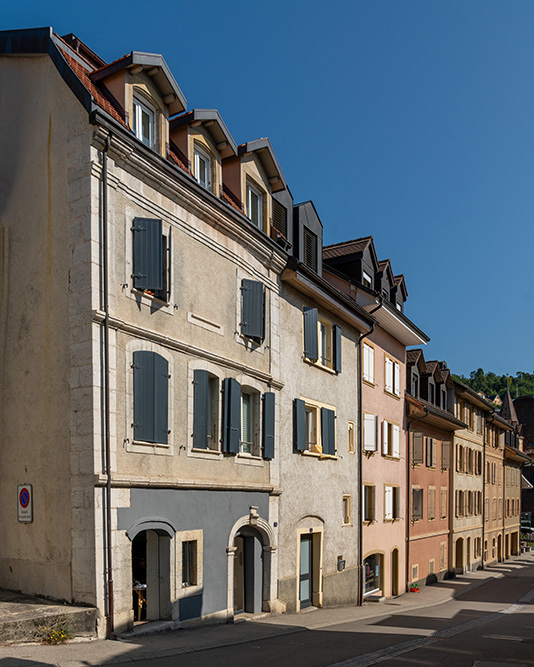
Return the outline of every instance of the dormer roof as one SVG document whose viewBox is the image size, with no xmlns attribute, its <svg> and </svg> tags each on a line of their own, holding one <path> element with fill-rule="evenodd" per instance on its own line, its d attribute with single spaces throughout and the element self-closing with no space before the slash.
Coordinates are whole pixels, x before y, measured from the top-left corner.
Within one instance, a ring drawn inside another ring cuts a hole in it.
<svg viewBox="0 0 534 667">
<path fill-rule="evenodd" d="M 406 301 L 408 294 L 404 274 L 400 274 L 393 277 L 395 288 L 401 290 L 402 294 L 403 301 Z"/>
<path fill-rule="evenodd" d="M 324 246 L 323 251 L 323 258 L 326 260 L 336 258 L 343 258 L 349 260 L 356 259 L 360 259 L 364 251 L 369 247 L 373 260 L 377 268 L 379 264 L 375 250 L 373 236 L 368 236 L 357 239 L 342 242 L 335 244 Z"/>
<path fill-rule="evenodd" d="M 422 374 L 426 373 L 426 364 L 422 349 L 415 349 L 407 350 L 407 365 L 410 366 L 417 365 L 419 372 Z"/>
<path fill-rule="evenodd" d="M 133 74 L 144 72 L 151 78 L 158 89 L 164 102 L 168 107 L 170 116 L 185 111 L 187 104 L 186 100 L 161 54 L 156 54 L 133 51 L 128 54 L 109 64 L 102 66 L 91 73 L 90 77 L 93 82 L 98 82 L 122 70 L 128 69 Z"/>
<path fill-rule="evenodd" d="M 276 192 L 287 189 L 287 184 L 269 139 L 267 138 L 262 138 L 242 144 L 238 146 L 238 154 L 244 156 L 253 153 L 257 155 L 267 176 L 272 192 Z"/>
<path fill-rule="evenodd" d="M 174 128 L 184 125 L 196 126 L 200 125 L 207 130 L 222 158 L 225 158 L 237 155 L 237 146 L 220 115 L 216 109 L 195 109 L 173 118 L 170 122 L 170 127 L 171 133 Z"/>
<path fill-rule="evenodd" d="M 393 286 L 394 284 L 393 272 L 391 266 L 391 261 L 388 259 L 378 261 L 378 272 L 382 274 L 386 273 L 388 280 L 389 284 Z"/>
</svg>

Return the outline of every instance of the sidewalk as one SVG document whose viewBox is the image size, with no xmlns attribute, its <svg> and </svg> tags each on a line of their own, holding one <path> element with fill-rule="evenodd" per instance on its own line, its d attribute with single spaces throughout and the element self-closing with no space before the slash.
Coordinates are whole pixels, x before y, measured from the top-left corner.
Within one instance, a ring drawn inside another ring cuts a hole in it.
<svg viewBox="0 0 534 667">
<path fill-rule="evenodd" d="M 61 667 L 77 667 L 138 661 L 151 658 L 166 657 L 257 640 L 371 618 L 407 612 L 411 610 L 441 604 L 478 587 L 492 579 L 504 576 L 509 571 L 525 565 L 534 565 L 534 554 L 527 553 L 489 567 L 483 571 L 478 571 L 422 588 L 419 593 L 407 593 L 395 599 L 377 603 L 366 603 L 361 607 L 347 607 L 328 609 L 315 609 L 304 613 L 264 617 L 231 624 L 206 626 L 123 638 L 117 641 L 103 640 L 76 642 L 58 646 L 45 646 L 33 644 L 0 647 L 0 666 L 5 667 L 22 667 L 26 665 L 57 665 Z"/>
</svg>

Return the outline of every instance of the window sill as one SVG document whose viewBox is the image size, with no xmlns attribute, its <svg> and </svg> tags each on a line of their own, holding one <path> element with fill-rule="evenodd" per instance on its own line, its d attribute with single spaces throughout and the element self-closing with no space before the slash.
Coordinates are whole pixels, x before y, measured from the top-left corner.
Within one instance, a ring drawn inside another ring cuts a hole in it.
<svg viewBox="0 0 534 667">
<path fill-rule="evenodd" d="M 363 520 L 363 525 L 369 526 L 375 523 L 377 523 L 376 519 L 372 519 L 374 520 Z"/>
<path fill-rule="evenodd" d="M 375 455 L 377 452 L 377 450 L 365 450 L 364 448 L 363 453 L 366 455 L 370 458 L 370 457 Z"/>
<path fill-rule="evenodd" d="M 239 465 L 248 465 L 253 466 L 262 467 L 264 463 L 264 459 L 260 456 L 252 454 L 246 453 L 240 453 L 236 454 L 235 459 L 235 463 Z"/>
<path fill-rule="evenodd" d="M 132 294 L 139 295 L 145 297 L 150 301 L 155 301 L 159 303 L 163 306 L 169 306 L 170 302 L 161 298 L 157 296 L 149 290 L 142 290 L 135 288 L 131 289 Z"/>
<path fill-rule="evenodd" d="M 338 373 L 333 369 L 329 367 L 324 365 L 320 362 L 318 360 L 316 361 L 311 360 L 306 357 L 304 357 L 304 361 L 310 365 L 333 375 L 337 375 Z"/>
<path fill-rule="evenodd" d="M 126 442 L 126 451 L 133 453 L 140 453 L 144 454 L 151 453 L 157 455 L 164 455 L 169 456 L 173 454 L 172 444 L 168 443 L 167 444 L 161 443 L 153 443 L 142 441 L 136 441 Z"/>
<path fill-rule="evenodd" d="M 389 454 L 383 454 L 383 458 L 394 461 L 400 461 L 401 459 L 401 457 L 400 456 L 396 456 Z"/>
<path fill-rule="evenodd" d="M 376 386 L 374 382 L 375 381 L 364 379 L 366 378 L 362 378 L 363 383 L 366 384 L 366 385 L 374 388 Z"/>
<path fill-rule="evenodd" d="M 343 522 L 342 527 L 353 527 L 353 524 L 351 523 L 344 523 Z"/>
<path fill-rule="evenodd" d="M 189 451 L 188 456 L 199 458 L 205 458 L 205 457 L 219 460 L 223 458 L 222 453 L 218 450 L 207 449 L 199 448 L 193 448 Z"/>
<path fill-rule="evenodd" d="M 401 399 L 401 398 L 400 394 L 396 394 L 385 389 L 384 388 L 384 392 L 386 395 L 396 399 L 400 401 Z"/>
</svg>

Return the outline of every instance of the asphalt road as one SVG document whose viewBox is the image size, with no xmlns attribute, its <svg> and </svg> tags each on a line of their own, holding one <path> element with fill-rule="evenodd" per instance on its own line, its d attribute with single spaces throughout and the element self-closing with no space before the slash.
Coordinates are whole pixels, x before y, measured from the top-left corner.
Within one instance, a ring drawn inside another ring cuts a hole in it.
<svg viewBox="0 0 534 667">
<path fill-rule="evenodd" d="M 306 630 L 276 637 L 165 658 L 158 658 L 137 662 L 147 667 L 287 667 L 363 667 L 367 665 L 383 664 L 389 667 L 415 665 L 444 665 L 458 667 L 494 667 L 498 665 L 534 665 L 534 567 L 530 562 L 518 560 L 512 564 L 504 563 L 498 568 L 505 574 L 503 578 L 492 580 L 454 600 L 435 606 L 400 614 L 386 615 L 356 622 L 336 624 L 319 630 Z"/>
</svg>

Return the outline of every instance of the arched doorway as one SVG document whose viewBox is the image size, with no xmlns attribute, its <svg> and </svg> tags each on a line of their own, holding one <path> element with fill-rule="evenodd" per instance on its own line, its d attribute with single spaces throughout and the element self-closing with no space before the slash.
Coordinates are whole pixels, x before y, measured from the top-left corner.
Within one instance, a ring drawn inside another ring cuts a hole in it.
<svg viewBox="0 0 534 667">
<path fill-rule="evenodd" d="M 497 558 L 499 562 L 502 561 L 502 537 L 499 533 L 497 540 Z"/>
<path fill-rule="evenodd" d="M 394 548 L 391 553 L 391 596 L 399 596 L 399 587 L 398 583 L 399 577 L 399 550 L 396 548 Z"/>
<path fill-rule="evenodd" d="M 133 599 L 134 622 L 167 619 L 171 619 L 170 572 L 170 547 L 171 539 L 168 533 L 158 529 L 139 531 L 132 540 L 132 565 Z"/>
<path fill-rule="evenodd" d="M 234 614 L 246 612 L 251 613 L 258 613 L 262 611 L 263 565 L 263 546 L 261 535 L 253 527 L 242 527 L 234 538 L 234 545 L 236 550 L 234 554 L 234 574 L 233 578 L 234 596 Z"/>
<path fill-rule="evenodd" d="M 276 548 L 274 541 L 274 531 L 268 522 L 259 516 L 257 507 L 250 506 L 250 515 L 241 517 L 234 525 L 230 533 L 227 545 L 227 613 L 229 617 L 243 611 L 254 613 L 265 611 L 270 612 L 277 609 L 277 581 L 271 574 L 277 571 Z"/>
<path fill-rule="evenodd" d="M 468 537 L 466 541 L 466 557 L 467 571 L 471 571 L 471 537 Z"/>
<path fill-rule="evenodd" d="M 455 569 L 456 573 L 463 573 L 464 559 L 464 543 L 463 538 L 458 538 L 456 542 Z"/>
</svg>

